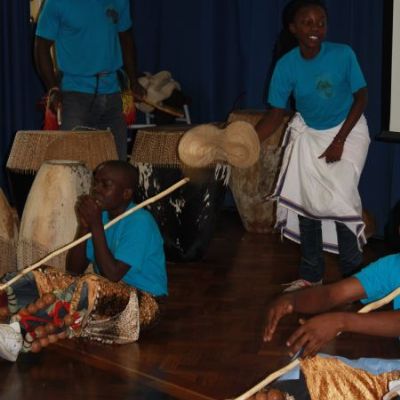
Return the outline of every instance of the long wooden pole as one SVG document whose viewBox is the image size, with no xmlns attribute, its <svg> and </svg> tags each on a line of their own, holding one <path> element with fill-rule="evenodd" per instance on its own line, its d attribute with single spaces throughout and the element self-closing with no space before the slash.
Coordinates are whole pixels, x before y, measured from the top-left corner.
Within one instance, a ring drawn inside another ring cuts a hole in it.
<svg viewBox="0 0 400 400">
<path fill-rule="evenodd" d="M 234 400 L 245 400 L 247 399 L 272 382 L 288 372 L 300 364 L 299 358 L 297 358 L 282 368 L 274 372 L 269 375 L 264 379 L 253 387 L 241 395 L 235 398 Z M 389 303 L 395 298 L 400 295 L 400 288 L 398 288 L 383 298 L 367 305 L 361 308 L 357 313 L 363 314 L 377 309 Z"/>
<path fill-rule="evenodd" d="M 180 118 L 184 117 L 184 113 L 181 111 L 175 108 L 165 105 L 159 103 L 155 103 L 151 101 L 144 98 L 135 97 L 135 100 L 140 103 L 141 102 L 146 104 L 154 108 L 171 115 L 176 117 L 180 117 Z"/>
<path fill-rule="evenodd" d="M 14 283 L 33 270 L 37 268 L 58 255 L 74 247 L 90 238 L 93 234 L 89 233 L 72 242 L 52 252 L 32 265 L 25 268 L 16 276 L 0 286 L 0 291 L 3 290 Z M 163 191 L 139 204 L 132 208 L 127 210 L 103 226 L 105 230 L 118 222 L 129 215 L 142 208 L 157 201 L 162 198 L 166 196 L 187 183 L 191 179 L 187 178 L 184 178 Z"/>
</svg>

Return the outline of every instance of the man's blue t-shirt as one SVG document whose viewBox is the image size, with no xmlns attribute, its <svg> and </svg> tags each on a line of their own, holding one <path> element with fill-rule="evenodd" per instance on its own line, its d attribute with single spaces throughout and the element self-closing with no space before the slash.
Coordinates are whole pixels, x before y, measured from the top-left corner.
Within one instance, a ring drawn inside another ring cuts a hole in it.
<svg viewBox="0 0 400 400">
<path fill-rule="evenodd" d="M 289 97 L 293 94 L 296 104 L 296 109 L 302 116 L 307 125 L 318 130 L 328 129 L 338 125 L 344 121 L 348 114 L 353 102 L 353 94 L 367 85 L 353 50 L 347 45 L 328 42 L 323 42 L 320 51 L 317 56 L 312 59 L 304 59 L 298 46 L 286 54 L 278 61 L 273 74 L 269 90 L 268 101 L 271 106 L 278 108 L 286 108 Z"/>
<path fill-rule="evenodd" d="M 391 255 L 381 258 L 370 264 L 359 272 L 353 276 L 358 279 L 363 287 L 367 297 L 361 301 L 364 303 L 369 303 L 381 299 L 396 289 L 400 287 L 400 253 Z M 393 307 L 396 310 L 400 309 L 400 297 L 395 297 Z"/>
<path fill-rule="evenodd" d="M 46 0 L 39 16 L 36 35 L 55 42 L 57 65 L 63 75 L 62 82 L 62 89 L 66 91 L 75 91 L 87 93 L 94 93 L 96 89 L 96 74 L 102 74 L 99 79 L 97 92 L 101 94 L 115 93 L 120 91 L 116 72 L 123 64 L 121 49 L 118 34 L 129 29 L 131 25 L 130 9 L 129 0 Z"/>
<path fill-rule="evenodd" d="M 129 285 L 157 296 L 167 295 L 167 278 L 165 258 L 163 246 L 163 240 L 156 222 L 151 214 L 147 210 L 141 209 L 126 217 L 106 230 L 105 233 L 107 244 L 114 258 L 130 266 L 122 280 Z M 87 240 L 86 255 L 87 259 L 93 264 L 95 272 L 100 273 L 95 261 L 93 243 L 91 239 Z M 103 211 L 102 216 L 103 224 L 109 223 L 108 213 Z M 129 209 L 135 206 L 132 202 L 128 208 Z"/>
</svg>

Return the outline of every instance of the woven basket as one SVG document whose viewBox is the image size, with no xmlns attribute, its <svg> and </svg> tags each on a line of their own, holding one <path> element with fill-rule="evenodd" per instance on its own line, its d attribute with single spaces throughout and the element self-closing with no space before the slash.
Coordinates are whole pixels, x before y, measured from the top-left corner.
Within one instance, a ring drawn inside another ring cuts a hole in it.
<svg viewBox="0 0 400 400">
<path fill-rule="evenodd" d="M 111 131 L 19 131 L 16 134 L 6 166 L 12 171 L 18 172 L 35 173 L 40 167 L 44 161 L 51 160 L 71 160 L 84 162 L 89 169 L 94 170 L 97 165 L 104 161 L 109 160 L 118 159 L 115 142 Z"/>
<path fill-rule="evenodd" d="M 157 166 L 165 166 L 178 167 L 182 165 L 178 155 L 178 143 L 182 136 L 194 126 L 187 125 L 179 126 L 172 125 L 170 126 L 160 126 L 138 130 L 132 152 L 131 161 L 132 164 L 147 163 Z"/>
</svg>

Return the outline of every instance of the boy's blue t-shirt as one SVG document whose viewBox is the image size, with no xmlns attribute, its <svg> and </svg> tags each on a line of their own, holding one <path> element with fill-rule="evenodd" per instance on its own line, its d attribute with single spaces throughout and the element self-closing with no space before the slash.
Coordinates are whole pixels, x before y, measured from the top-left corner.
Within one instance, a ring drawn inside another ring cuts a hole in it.
<svg viewBox="0 0 400 400">
<path fill-rule="evenodd" d="M 96 74 L 103 73 L 99 78 L 97 93 L 103 94 L 115 93 L 120 91 L 118 80 L 116 72 L 123 65 L 122 54 L 119 39 L 119 33 L 128 30 L 132 25 L 131 21 L 129 0 L 46 0 L 39 16 L 36 35 L 55 42 L 57 66 L 63 75 L 62 82 L 62 89 L 66 91 L 75 91 L 87 93 L 94 93 L 96 89 Z"/>
<path fill-rule="evenodd" d="M 147 210 L 141 209 L 126 217 L 106 230 L 105 233 L 107 244 L 114 258 L 130 266 L 122 280 L 129 285 L 157 296 L 167 295 L 167 278 L 165 256 L 163 246 L 163 240 L 156 222 L 151 214 Z M 95 272 L 99 274 L 99 270 L 96 264 L 94 254 L 93 242 L 90 238 L 87 242 L 86 253 L 86 257 L 93 265 Z M 103 211 L 102 216 L 103 225 L 109 222 L 108 212 Z M 129 209 L 136 205 L 132 203 L 128 208 Z"/>
<path fill-rule="evenodd" d="M 328 129 L 337 126 L 345 120 L 353 103 L 353 93 L 366 86 L 364 77 L 353 50 L 347 45 L 328 42 L 322 42 L 320 53 L 312 59 L 303 59 L 298 46 L 286 54 L 277 62 L 270 85 L 268 101 L 271 106 L 278 108 L 286 108 L 289 98 L 292 92 L 296 103 L 296 109 L 302 116 L 307 125 L 318 130 Z"/>
<path fill-rule="evenodd" d="M 391 255 L 381 258 L 370 264 L 359 272 L 354 275 L 355 278 L 359 280 L 364 289 L 367 297 L 361 301 L 364 303 L 369 303 L 381 299 L 396 289 L 400 287 L 400 253 Z M 394 299 L 393 308 L 396 310 L 400 309 L 400 298 L 399 296 Z"/>
</svg>

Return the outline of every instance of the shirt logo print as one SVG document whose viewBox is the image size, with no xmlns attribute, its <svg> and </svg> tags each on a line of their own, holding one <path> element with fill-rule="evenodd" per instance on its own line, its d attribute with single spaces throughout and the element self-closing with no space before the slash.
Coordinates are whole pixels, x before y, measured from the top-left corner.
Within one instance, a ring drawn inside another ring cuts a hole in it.
<svg viewBox="0 0 400 400">
<path fill-rule="evenodd" d="M 328 80 L 324 79 L 319 79 L 316 84 L 316 87 L 317 91 L 321 97 L 325 98 L 329 98 L 333 96 L 333 87 L 332 83 Z"/>
</svg>

